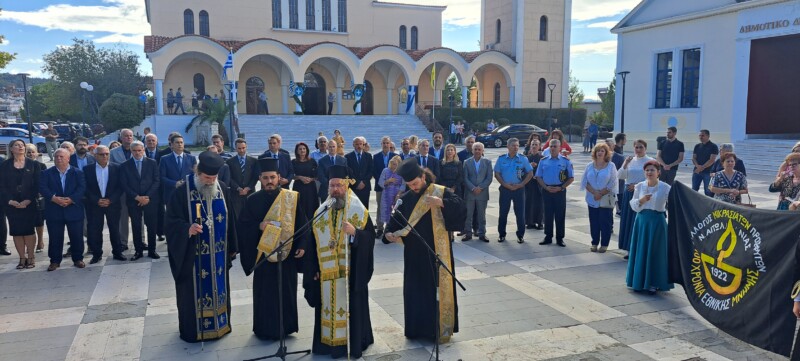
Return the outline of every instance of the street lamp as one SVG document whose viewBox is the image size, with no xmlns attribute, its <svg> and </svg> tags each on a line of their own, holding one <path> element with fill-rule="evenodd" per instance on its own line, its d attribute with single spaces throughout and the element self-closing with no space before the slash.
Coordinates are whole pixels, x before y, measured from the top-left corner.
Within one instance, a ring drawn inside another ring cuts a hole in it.
<svg viewBox="0 0 800 361">
<path fill-rule="evenodd" d="M 626 78 L 630 71 L 623 71 L 616 74 L 620 75 L 622 78 L 623 83 L 622 90 L 622 94 L 621 115 L 620 132 L 624 133 L 624 129 L 625 122 L 624 124 L 625 114 L 625 90 Z"/>
<path fill-rule="evenodd" d="M 557 84 L 551 83 L 547 85 L 550 91 L 550 102 L 549 106 L 548 125 L 549 131 L 551 132 L 553 131 L 552 126 L 552 116 L 553 96 L 553 92 Z"/>
<path fill-rule="evenodd" d="M 30 115 L 29 104 L 27 94 L 27 90 L 26 77 L 30 75 L 26 73 L 21 73 L 17 75 L 22 76 L 25 104 L 24 106 L 26 114 L 28 126 L 29 143 L 33 145 L 33 127 L 32 120 Z"/>
<path fill-rule="evenodd" d="M 80 134 L 83 135 L 85 134 L 86 122 L 86 110 L 87 104 L 86 95 L 87 92 L 91 92 L 93 91 L 93 87 L 92 85 L 87 83 L 88 82 L 82 82 L 81 81 L 80 86 L 84 91 L 83 93 L 82 91 L 83 103 L 83 109 L 82 120 L 83 122 Z M 90 115 L 92 111 L 90 108 Z M 89 103 L 88 105 L 91 106 Z"/>
</svg>

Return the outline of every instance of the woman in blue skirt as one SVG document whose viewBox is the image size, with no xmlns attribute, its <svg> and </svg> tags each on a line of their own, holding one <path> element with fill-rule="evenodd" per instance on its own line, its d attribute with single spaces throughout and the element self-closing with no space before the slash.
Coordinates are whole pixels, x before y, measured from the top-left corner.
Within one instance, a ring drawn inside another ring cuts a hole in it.
<svg viewBox="0 0 800 361">
<path fill-rule="evenodd" d="M 653 295 L 659 290 L 665 291 L 673 288 L 673 284 L 668 282 L 667 274 L 668 270 L 667 260 L 668 256 L 667 243 L 667 225 L 665 215 L 665 209 L 668 196 L 671 187 L 666 183 L 659 181 L 660 165 L 655 161 L 648 161 L 643 167 L 646 180 L 636 185 L 633 196 L 630 202 L 631 209 L 637 213 L 632 231 L 626 280 L 627 286 L 635 291 L 647 291 Z"/>
<path fill-rule="evenodd" d="M 630 244 L 631 234 L 635 218 L 637 213 L 631 209 L 630 202 L 633 196 L 635 186 L 645 180 L 645 176 L 643 168 L 646 163 L 655 160 L 646 155 L 647 143 L 643 140 L 639 139 L 634 142 L 634 150 L 635 156 L 631 156 L 627 157 L 618 173 L 618 178 L 625 181 L 625 189 L 620 202 L 622 209 L 620 227 L 618 235 L 619 249 L 630 251 Z M 626 254 L 625 259 L 629 259 Z"/>
</svg>

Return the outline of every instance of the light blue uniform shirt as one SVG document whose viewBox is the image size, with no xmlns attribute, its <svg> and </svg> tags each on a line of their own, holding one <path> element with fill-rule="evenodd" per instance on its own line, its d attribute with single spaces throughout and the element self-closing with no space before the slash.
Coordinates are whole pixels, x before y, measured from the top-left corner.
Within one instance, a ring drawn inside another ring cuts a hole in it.
<svg viewBox="0 0 800 361">
<path fill-rule="evenodd" d="M 546 157 L 548 158 L 542 158 L 538 165 L 536 176 L 537 178 L 541 178 L 546 186 L 560 186 L 567 180 L 565 179 L 574 178 L 572 163 L 566 158 L 558 154 L 558 158 Z M 560 177 L 561 171 L 565 172 L 566 178 L 562 180 Z"/>
<path fill-rule="evenodd" d="M 517 184 L 522 182 L 527 173 L 534 171 L 526 157 L 519 153 L 517 153 L 515 157 L 511 158 L 508 154 L 503 155 L 499 157 L 494 167 L 494 172 L 499 172 L 505 183 L 512 184 Z"/>
</svg>

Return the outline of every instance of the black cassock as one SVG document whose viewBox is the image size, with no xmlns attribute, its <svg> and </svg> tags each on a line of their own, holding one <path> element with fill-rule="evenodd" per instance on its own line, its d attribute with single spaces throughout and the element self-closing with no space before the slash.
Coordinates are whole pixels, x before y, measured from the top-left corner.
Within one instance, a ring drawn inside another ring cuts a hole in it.
<svg viewBox="0 0 800 361">
<path fill-rule="evenodd" d="M 248 196 L 239 217 L 238 228 L 241 264 L 247 276 L 254 272 L 253 287 L 253 332 L 261 339 L 276 340 L 280 338 L 278 294 L 278 263 L 266 262 L 253 272 L 259 250 L 257 249 L 262 233 L 258 226 L 262 221 L 277 197 L 278 193 L 272 193 L 261 190 Z M 298 280 L 295 255 L 296 249 L 306 249 L 306 234 L 293 240 L 290 254 L 282 263 L 283 305 L 283 314 L 284 336 L 298 331 L 297 292 Z M 298 206 L 295 212 L 295 231 L 304 225 L 307 220 L 305 215 Z"/>
<path fill-rule="evenodd" d="M 197 315 L 195 304 L 195 287 L 193 273 L 197 241 L 187 235 L 192 222 L 189 212 L 189 203 L 186 189 L 187 185 L 183 184 L 176 189 L 167 205 L 165 224 L 165 231 L 168 247 L 168 256 L 171 270 L 176 286 L 176 298 L 178 310 L 180 338 L 188 342 L 198 342 Z M 228 202 L 230 198 L 227 191 L 227 186 L 219 182 L 227 205 L 228 220 L 227 227 L 228 254 L 237 252 L 236 219 L 233 209 Z M 229 326 L 231 317 L 229 270 L 231 266 L 229 257 L 228 263 L 224 270 L 227 282 L 227 312 Z"/>
<path fill-rule="evenodd" d="M 434 340 L 436 333 L 436 292 L 434 276 L 435 259 L 421 242 L 413 233 L 409 233 L 403 240 L 404 248 L 404 314 L 405 336 L 409 338 L 423 338 Z M 458 231 L 462 230 L 466 215 L 465 205 L 462 199 L 449 190 L 445 190 L 442 211 L 445 227 L 449 231 Z M 425 240 L 429 247 L 435 251 L 433 227 L 431 212 L 429 210 L 414 227 Z M 401 198 L 404 203 L 397 209 L 407 220 L 411 215 L 425 188 L 418 194 L 408 190 Z M 397 215 L 393 215 L 387 227 L 385 232 L 395 232 L 405 227 L 407 223 Z M 458 332 L 458 312 L 455 280 L 452 282 L 455 320 L 453 333 Z M 450 263 L 454 264 L 451 242 L 446 242 L 451 249 Z M 447 272 L 443 269 L 439 270 L 443 273 Z M 388 242 L 384 237 L 384 243 Z"/>
<path fill-rule="evenodd" d="M 368 284 L 371 279 L 374 269 L 374 256 L 375 232 L 373 223 L 370 216 L 363 231 L 356 229 L 354 240 L 351 244 L 350 261 L 349 298 L 350 326 L 349 330 L 351 357 L 355 359 L 360 358 L 368 346 L 374 343 L 369 310 Z M 305 269 L 303 284 L 305 291 L 304 296 L 310 306 L 315 308 L 315 322 L 312 352 L 316 354 L 329 354 L 335 358 L 346 356 L 346 346 L 340 346 L 332 347 L 321 342 L 321 285 L 319 280 L 314 280 L 315 275 L 320 271 L 316 243 L 316 239 L 314 244 L 309 246 L 306 252 Z M 327 239 L 322 243 L 327 245 Z"/>
</svg>

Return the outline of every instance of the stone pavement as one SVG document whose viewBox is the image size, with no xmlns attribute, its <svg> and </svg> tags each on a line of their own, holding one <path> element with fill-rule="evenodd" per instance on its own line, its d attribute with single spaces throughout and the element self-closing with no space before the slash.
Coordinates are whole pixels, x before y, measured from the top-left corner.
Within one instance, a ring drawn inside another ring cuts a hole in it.
<svg viewBox="0 0 800 361">
<path fill-rule="evenodd" d="M 488 219 L 490 243 L 455 241 L 456 272 L 468 290 L 458 293 L 460 330 L 441 350 L 442 360 L 750 360 L 784 359 L 739 341 L 714 328 L 694 312 L 680 288 L 653 296 L 631 292 L 625 286 L 626 264 L 618 250 L 602 254 L 589 252 L 588 217 L 583 195 L 574 184 L 569 191 L 566 248 L 537 245 L 543 236 L 541 231 L 527 230 L 525 243 L 497 243 L 497 182 L 492 185 Z M 46 272 L 46 253 L 39 253 L 35 270 L 16 270 L 17 254 L 0 258 L 0 358 L 4 360 L 240 360 L 274 353 L 278 343 L 261 341 L 252 334 L 252 280 L 245 277 L 237 261 L 231 272 L 233 332 L 220 340 L 205 343 L 205 348 L 179 340 L 174 289 L 167 258 L 154 261 L 146 257 L 136 262 L 122 262 L 104 258 L 101 263 L 82 269 L 73 268 L 67 259 L 56 272 Z M 377 243 L 375 247 L 375 274 L 370 284 L 370 305 L 375 343 L 367 350 L 364 359 L 379 361 L 429 359 L 432 343 L 407 340 L 403 337 L 402 246 Z M 306 305 L 299 290 L 300 333 L 288 337 L 288 349 L 295 350 L 311 347 L 313 310 Z M 765 191 L 770 178 L 756 176 L 749 179 L 754 201 L 762 208 L 775 208 L 776 196 Z M 588 159 L 586 155 L 575 154 L 576 184 Z M 292 356 L 288 360 L 329 360 L 328 356 Z M 682 166 L 678 180 L 690 181 L 690 172 Z M 494 160 L 505 150 L 489 149 L 486 156 Z M 166 244 L 158 243 L 158 252 L 166 256 Z M 513 217 L 509 217 L 509 235 L 514 233 Z M 614 237 L 611 249 L 617 248 Z"/>
</svg>

